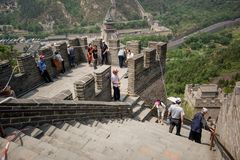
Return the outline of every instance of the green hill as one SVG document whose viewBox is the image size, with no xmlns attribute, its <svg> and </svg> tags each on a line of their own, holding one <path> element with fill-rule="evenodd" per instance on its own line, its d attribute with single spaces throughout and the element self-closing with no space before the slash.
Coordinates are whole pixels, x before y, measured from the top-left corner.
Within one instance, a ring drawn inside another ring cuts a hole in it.
<svg viewBox="0 0 240 160">
<path fill-rule="evenodd" d="M 235 82 L 240 80 L 240 40 L 240 27 L 229 29 L 213 34 L 204 34 L 198 35 L 187 40 L 180 48 L 169 51 L 167 57 L 167 65 L 166 80 L 168 92 L 170 94 L 175 95 L 184 94 L 184 89 L 186 84 L 197 84 L 213 82 L 217 76 L 218 80 L 217 83 L 223 88 L 226 93 L 231 92 L 231 88 L 235 86 Z"/>
<path fill-rule="evenodd" d="M 139 0 L 146 11 L 153 14 L 155 19 L 159 20 L 161 24 L 172 29 L 176 35 L 182 35 L 186 33 L 215 23 L 221 21 L 237 17 L 240 17 L 240 1 L 238 0 L 181 0 Z"/>
</svg>

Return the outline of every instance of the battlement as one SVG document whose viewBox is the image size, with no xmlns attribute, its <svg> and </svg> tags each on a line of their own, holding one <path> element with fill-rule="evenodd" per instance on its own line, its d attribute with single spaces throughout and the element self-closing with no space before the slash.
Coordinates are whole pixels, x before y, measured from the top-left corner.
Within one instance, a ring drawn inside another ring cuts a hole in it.
<svg viewBox="0 0 240 160">
<path fill-rule="evenodd" d="M 139 93 L 143 91 L 145 89 L 151 84 L 158 79 L 164 74 L 165 68 L 165 61 L 167 48 L 167 44 L 165 43 L 161 43 L 155 42 L 157 43 L 149 43 L 149 48 L 145 48 L 142 52 L 143 53 L 134 55 L 134 57 L 129 59 L 128 64 L 128 69 L 129 67 L 128 74 L 128 78 L 129 76 L 128 83 L 128 91 L 130 95 L 134 95 Z M 156 59 L 156 54 L 160 52 L 159 59 Z M 156 48 L 159 48 L 157 53 Z"/>
<path fill-rule="evenodd" d="M 217 119 L 219 112 L 219 111 L 222 106 L 222 102 L 220 96 L 218 92 L 218 88 L 216 84 L 207 84 L 197 85 L 187 84 L 185 88 L 185 100 L 189 103 L 198 111 L 199 111 L 204 107 L 208 109 L 208 115 L 215 119 Z"/>
<path fill-rule="evenodd" d="M 0 104 L 1 124 L 5 127 L 22 128 L 26 126 L 39 126 L 43 124 L 48 123 L 53 124 L 59 122 L 75 120 L 82 121 L 80 120 L 94 119 L 111 118 L 115 118 L 130 117 L 132 112 L 130 107 L 131 107 L 128 103 L 120 102 L 83 101 L 74 101 L 54 99 L 16 99 Z"/>
<path fill-rule="evenodd" d="M 94 70 L 94 75 L 90 74 L 86 75 L 83 77 L 78 81 L 74 83 L 74 87 L 75 95 L 76 95 L 75 99 L 80 100 L 86 100 L 105 101 L 111 101 L 111 78 L 110 80 L 111 74 L 111 66 L 103 66 L 101 67 L 95 71 Z"/>
<path fill-rule="evenodd" d="M 27 53 L 28 54 L 23 54 L 18 57 L 17 58 L 17 63 L 19 67 L 19 73 L 14 75 L 12 79 L 9 84 L 15 92 L 17 96 L 23 95 L 25 93 L 35 88 L 44 83 L 39 71 L 36 60 L 31 54 Z M 70 43 L 75 46 L 73 46 L 75 54 L 75 60 L 77 64 L 79 64 L 83 62 L 86 62 L 85 49 L 87 44 L 87 40 L 86 37 L 82 37 L 84 38 L 77 38 L 73 40 L 70 40 Z M 51 77 L 57 77 L 58 74 L 55 67 L 53 65 L 52 61 L 53 53 L 53 49 L 49 46 L 45 46 L 40 49 L 39 53 L 45 55 L 45 59 L 47 67 L 47 69 Z M 0 82 L 1 86 L 0 87 L 4 87 L 8 81 L 13 71 L 12 67 L 8 61 L 1 61 L 0 64 Z M 56 47 L 60 50 L 61 55 L 64 60 L 66 70 L 70 70 L 70 66 L 68 58 L 67 45 L 65 42 L 59 42 Z"/>
</svg>

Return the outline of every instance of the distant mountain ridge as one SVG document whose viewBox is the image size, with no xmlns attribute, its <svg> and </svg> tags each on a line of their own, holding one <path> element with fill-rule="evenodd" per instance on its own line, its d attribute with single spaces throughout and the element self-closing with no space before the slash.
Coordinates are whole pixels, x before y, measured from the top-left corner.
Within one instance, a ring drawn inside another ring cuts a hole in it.
<svg viewBox="0 0 240 160">
<path fill-rule="evenodd" d="M 0 0 L 0 25 L 12 25 L 16 28 L 35 32 L 46 31 L 53 31 L 54 29 L 71 28 L 79 26 L 83 26 L 94 25 L 97 23 L 101 23 L 104 19 L 108 10 L 112 4 L 112 0 L 54 0 Z M 117 20 L 128 20 L 139 19 L 141 18 L 139 14 L 134 1 L 126 0 L 116 0 L 117 8 Z"/>
</svg>

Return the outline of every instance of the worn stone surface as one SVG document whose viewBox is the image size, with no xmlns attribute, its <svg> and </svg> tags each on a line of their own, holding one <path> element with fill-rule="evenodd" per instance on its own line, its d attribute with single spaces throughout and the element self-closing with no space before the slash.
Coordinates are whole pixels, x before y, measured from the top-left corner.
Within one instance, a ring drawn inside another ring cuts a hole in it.
<svg viewBox="0 0 240 160">
<path fill-rule="evenodd" d="M 217 124 L 217 132 L 219 135 L 220 140 L 224 147 L 228 149 L 228 150 L 235 159 L 240 159 L 240 152 L 239 148 L 240 144 L 240 137 L 238 136 L 240 132 L 240 126 L 239 122 L 240 116 L 240 89 L 240 83 L 239 81 L 236 85 L 232 95 L 228 95 L 225 99 L 219 113 Z"/>
</svg>

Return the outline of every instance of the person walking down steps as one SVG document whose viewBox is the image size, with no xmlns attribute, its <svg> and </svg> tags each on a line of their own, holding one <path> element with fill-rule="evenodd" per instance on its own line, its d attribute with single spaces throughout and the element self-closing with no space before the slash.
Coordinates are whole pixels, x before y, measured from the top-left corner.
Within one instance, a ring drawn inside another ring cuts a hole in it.
<svg viewBox="0 0 240 160">
<path fill-rule="evenodd" d="M 165 112 L 166 106 L 162 101 L 158 100 L 156 100 L 152 109 L 153 109 L 155 106 L 157 110 L 157 114 L 158 120 L 157 122 L 162 124 L 163 125 L 164 124 L 163 121 L 164 116 Z"/>
<path fill-rule="evenodd" d="M 170 118 L 170 122 L 169 133 L 172 133 L 173 130 L 176 125 L 176 135 L 177 135 L 181 136 L 180 131 L 181 131 L 181 127 L 183 124 L 184 111 L 182 107 L 180 106 L 181 102 L 181 99 L 180 98 L 176 98 L 175 104 L 173 104 L 169 107 L 168 112 L 168 117 L 172 117 Z"/>
<path fill-rule="evenodd" d="M 111 72 L 113 73 L 111 77 L 112 85 L 113 83 L 113 89 L 114 101 L 120 101 L 120 91 L 119 87 L 120 83 L 120 80 L 118 76 L 118 71 L 119 70 L 115 69 Z"/>
<path fill-rule="evenodd" d="M 214 129 L 208 126 L 207 123 L 207 122 L 204 116 L 206 115 L 208 111 L 207 108 L 204 108 L 201 110 L 202 111 L 195 114 L 193 119 L 192 120 L 191 126 L 191 130 L 189 134 L 189 140 L 195 141 L 197 143 L 201 143 L 202 132 L 202 128 L 204 128 L 209 131 L 212 132 L 214 132 Z"/>
</svg>

